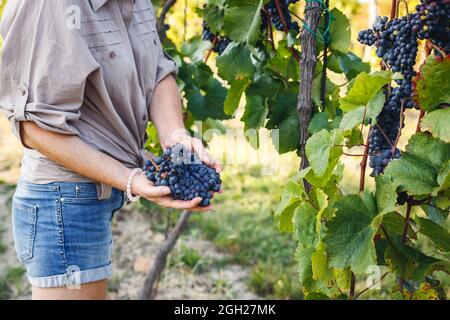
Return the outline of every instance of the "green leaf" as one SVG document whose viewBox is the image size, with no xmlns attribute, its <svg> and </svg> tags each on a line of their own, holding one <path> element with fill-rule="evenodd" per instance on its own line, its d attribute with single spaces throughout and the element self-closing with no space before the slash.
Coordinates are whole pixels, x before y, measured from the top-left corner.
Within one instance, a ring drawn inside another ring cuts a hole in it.
<svg viewBox="0 0 450 320">
<path fill-rule="evenodd" d="M 417 216 L 414 220 L 417 224 L 419 228 L 418 231 L 423 234 L 430 238 L 439 248 L 445 251 L 450 251 L 450 233 L 443 227 L 439 225 L 428 219 L 422 218 Z"/>
<path fill-rule="evenodd" d="M 286 57 L 276 56 L 268 60 L 266 67 L 270 72 L 278 78 L 283 78 L 284 81 L 290 81 L 288 80 L 299 81 L 299 65 L 293 57 L 290 55 Z"/>
<path fill-rule="evenodd" d="M 450 145 L 447 144 L 426 134 L 420 133 L 412 136 L 406 149 L 399 160 L 392 161 L 386 168 L 385 175 L 390 176 L 394 182 L 400 185 L 401 191 L 406 191 L 411 195 L 429 194 L 439 185 L 437 180 L 440 169 L 445 166 L 450 157 Z"/>
<path fill-rule="evenodd" d="M 208 6 L 203 9 L 203 18 L 207 23 L 212 32 L 218 33 L 222 30 L 223 26 L 224 14 L 226 6 L 225 5 L 226 0 L 214 0 L 208 2 Z"/>
<path fill-rule="evenodd" d="M 243 93 L 250 82 L 248 78 L 244 78 L 246 79 L 232 81 L 225 101 L 224 104 L 224 110 L 227 115 L 233 115 L 236 110 L 238 107 Z"/>
<path fill-rule="evenodd" d="M 297 207 L 294 213 L 294 229 L 296 236 L 297 240 L 302 247 L 311 248 L 316 248 L 318 244 L 319 240 L 319 236 L 316 229 L 316 218 L 318 211 L 312 207 L 312 205 L 306 202 Z"/>
<path fill-rule="evenodd" d="M 442 210 L 436 206 L 435 199 L 433 199 L 431 205 L 425 205 L 421 206 L 421 207 L 427 215 L 430 220 L 442 226 L 446 221 L 448 217 L 449 213 L 446 211 Z"/>
<path fill-rule="evenodd" d="M 338 157 L 342 154 L 342 147 L 338 147 L 338 145 L 341 145 L 343 140 L 343 134 L 338 130 L 334 130 L 330 132 L 326 130 L 322 130 L 309 138 L 307 142 L 305 147 L 307 156 L 311 166 L 317 176 L 323 176 L 326 172 L 331 159 L 332 160 Z"/>
<path fill-rule="evenodd" d="M 397 199 L 397 193 L 396 191 L 398 186 L 390 177 L 386 176 L 377 176 L 375 180 L 376 180 L 376 196 L 378 212 L 379 214 L 383 214 L 395 211 Z"/>
<path fill-rule="evenodd" d="M 280 91 L 282 87 L 282 83 L 268 74 L 263 72 L 255 72 L 253 80 L 248 87 L 246 93 L 247 95 L 252 96 L 270 97 L 271 98 L 275 96 Z"/>
<path fill-rule="evenodd" d="M 377 228 L 373 226 L 373 220 L 378 215 L 374 209 L 376 205 L 373 195 L 365 192 L 362 196 L 356 195 L 345 196 L 338 200 L 335 205 L 337 210 L 335 218 L 327 223 L 328 230 L 325 241 L 330 259 L 330 265 L 334 267 L 343 269 L 349 266 L 357 274 L 362 274 L 366 272 L 369 267 L 376 264 L 376 254 L 373 241 Z"/>
<path fill-rule="evenodd" d="M 401 242 L 400 238 L 396 237 L 391 237 L 390 246 L 386 249 L 385 260 L 392 271 L 394 271 L 396 275 L 408 280 L 419 281 L 423 281 L 426 274 L 429 274 L 437 264 L 441 263 L 441 260 L 428 256 L 408 245 Z"/>
<path fill-rule="evenodd" d="M 421 128 L 428 131 L 432 133 L 433 136 L 442 140 L 447 143 L 450 143 L 450 125 L 449 127 L 450 119 L 450 108 L 444 108 L 428 113 L 424 117 L 421 122 Z"/>
<path fill-rule="evenodd" d="M 264 126 L 268 113 L 268 108 L 266 102 L 259 96 L 247 96 L 247 102 L 244 113 L 241 119 L 241 121 L 245 123 L 245 130 L 252 129 L 258 129 Z"/>
<path fill-rule="evenodd" d="M 359 74 L 363 72 L 368 73 L 370 72 L 370 64 L 364 62 L 357 56 L 353 52 L 348 52 L 344 54 L 338 54 L 338 61 L 340 68 L 346 76 L 347 80 L 350 80 L 354 78 Z"/>
<path fill-rule="evenodd" d="M 354 79 L 353 84 L 347 96 L 340 99 L 340 108 L 343 110 L 348 112 L 361 107 L 362 106 L 367 106 L 372 98 L 387 84 L 391 82 L 392 78 L 392 74 L 387 71 L 382 71 L 371 74 L 365 73 L 366 72 L 361 73 Z"/>
<path fill-rule="evenodd" d="M 279 227 L 280 231 L 289 232 L 293 232 L 293 215 L 295 210 L 301 203 L 305 196 L 305 193 L 302 184 L 297 182 L 297 177 L 290 178 L 286 186 L 283 191 L 282 198 L 276 210 L 274 215 L 277 220 L 278 218 Z"/>
<path fill-rule="evenodd" d="M 260 15 L 262 7 L 264 4 L 264 0 L 228 0 L 227 2 L 230 7 L 225 10 L 224 27 L 225 32 L 234 42 L 245 42 L 254 45 L 261 35 L 261 17 Z"/>
<path fill-rule="evenodd" d="M 199 120 L 205 120 L 209 118 L 221 120 L 227 119 L 229 117 L 224 113 L 223 109 L 226 93 L 226 89 L 215 79 L 211 78 L 203 89 L 205 93 L 195 87 L 185 89 L 186 97 L 188 101 L 188 110 Z"/>
<path fill-rule="evenodd" d="M 426 63 L 422 66 L 419 74 L 415 82 L 415 100 L 424 111 L 431 111 L 443 104 L 450 104 L 450 57 L 447 56 L 445 59 L 437 58 L 431 55 L 427 58 Z"/>
<path fill-rule="evenodd" d="M 329 127 L 328 118 L 328 114 L 325 112 L 319 112 L 314 114 L 311 120 L 308 130 L 310 134 L 314 134 L 319 132 L 324 129 L 328 129 Z"/>
<path fill-rule="evenodd" d="M 330 43 L 330 48 L 339 52 L 346 53 L 349 49 L 351 41 L 351 34 L 350 23 L 347 17 L 341 11 L 334 7 L 330 12 L 333 17 L 331 28 Z"/>
<path fill-rule="evenodd" d="M 382 223 L 385 229 L 389 235 L 394 235 L 401 236 L 403 233 L 403 231 L 405 223 L 405 219 L 403 216 L 396 212 L 391 212 L 384 214 L 382 218 Z M 417 237 L 416 232 L 415 232 L 410 223 L 408 230 L 408 234 L 409 238 L 413 239 L 417 239 Z"/>
<path fill-rule="evenodd" d="M 208 42 L 202 40 L 200 36 L 196 36 L 188 41 L 184 42 L 181 49 L 181 53 L 185 56 L 189 57 L 190 58 L 192 62 L 197 63 L 203 62 L 204 58 L 204 54 L 207 49 L 211 46 Z"/>
<path fill-rule="evenodd" d="M 217 64 L 219 76 L 223 79 L 231 82 L 235 80 L 240 80 L 248 78 L 251 78 L 255 68 L 252 63 L 250 55 L 251 55 L 250 50 L 246 45 L 241 44 L 231 43 L 223 53 L 217 59 Z"/>
<path fill-rule="evenodd" d="M 340 124 L 340 128 L 345 131 L 347 131 L 351 130 L 357 126 L 362 124 L 364 117 L 366 108 L 365 106 L 361 106 L 361 107 L 355 109 L 344 114 Z"/>
<path fill-rule="evenodd" d="M 282 93 L 276 96 L 274 100 L 269 100 L 271 109 L 269 116 L 269 120 L 266 126 L 269 130 L 278 129 L 278 135 L 272 131 L 272 141 L 278 152 L 282 154 L 297 149 L 299 145 L 299 122 L 296 108 L 297 94 L 288 92 L 290 93 Z"/>
</svg>

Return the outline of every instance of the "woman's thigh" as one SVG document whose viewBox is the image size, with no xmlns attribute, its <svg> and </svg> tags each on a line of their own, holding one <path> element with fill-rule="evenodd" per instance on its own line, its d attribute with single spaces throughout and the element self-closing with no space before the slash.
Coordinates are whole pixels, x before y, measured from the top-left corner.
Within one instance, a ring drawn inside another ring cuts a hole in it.
<svg viewBox="0 0 450 320">
<path fill-rule="evenodd" d="M 92 183 L 56 183 L 41 185 L 19 182 L 13 201 L 13 229 L 17 254 L 20 260 L 26 266 L 28 278 L 34 288 L 33 293 L 37 296 L 41 296 L 41 292 L 61 292 L 75 288 L 79 290 L 67 291 L 67 295 L 77 295 L 85 293 L 89 296 L 93 292 L 97 292 L 105 285 L 101 283 L 112 275 L 111 263 L 112 249 L 111 220 L 114 212 L 123 205 L 123 193 L 114 189 L 111 198 L 106 200 L 97 200 L 97 194 L 96 185 Z"/>
</svg>

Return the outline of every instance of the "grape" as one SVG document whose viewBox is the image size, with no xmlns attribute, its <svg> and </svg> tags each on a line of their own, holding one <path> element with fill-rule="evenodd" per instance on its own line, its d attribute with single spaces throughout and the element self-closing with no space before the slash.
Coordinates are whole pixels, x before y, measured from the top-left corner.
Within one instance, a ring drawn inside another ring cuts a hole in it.
<svg viewBox="0 0 450 320">
<path fill-rule="evenodd" d="M 450 50 L 449 42 L 450 36 L 450 0 L 422 0 L 416 8 L 416 12 L 389 21 L 388 17 L 378 17 L 371 28 L 358 32 L 358 41 L 364 45 L 376 47 L 376 54 L 392 71 L 401 73 L 404 78 L 395 81 L 397 85 L 385 91 L 387 98 L 382 111 L 377 119 L 377 125 L 372 130 L 369 137 L 369 153 L 371 157 L 369 164 L 373 169 L 372 175 L 376 176 L 383 173 L 385 166 L 392 160 L 400 157 L 400 151 L 393 146 L 401 129 L 400 124 L 403 117 L 402 111 L 415 107 L 412 97 L 412 81 L 416 74 L 414 70 L 418 51 L 418 40 L 428 39 L 435 45 L 442 49 L 447 55 Z"/>
<path fill-rule="evenodd" d="M 210 29 L 206 22 L 204 20 L 203 25 L 202 39 L 206 41 L 209 41 L 213 43 L 213 51 L 222 54 L 230 43 L 231 43 L 231 40 L 227 37 L 221 37 L 218 35 L 213 33 Z"/>
<path fill-rule="evenodd" d="M 270 17 L 270 20 L 275 29 L 281 31 L 289 30 L 293 30 L 299 33 L 299 26 L 297 22 L 293 21 L 289 9 L 289 5 L 298 2 L 298 0 L 279 0 L 279 3 L 284 19 L 285 24 L 279 13 L 275 0 L 271 0 L 265 7 L 267 12 Z M 265 13 L 262 11 L 262 27 L 263 29 L 268 26 L 268 21 Z"/>
<path fill-rule="evenodd" d="M 205 207 L 209 206 L 214 193 L 220 191 L 222 182 L 220 175 L 216 170 L 202 163 L 196 154 L 188 150 L 178 143 L 177 145 L 165 149 L 163 155 L 154 159 L 154 165 L 151 161 L 147 161 L 143 169 L 146 174 L 147 178 L 157 186 L 169 186 L 172 198 L 176 200 L 188 201 L 198 197 L 202 198 L 200 206 Z"/>
<path fill-rule="evenodd" d="M 419 40 L 428 39 L 435 45 L 443 50 L 446 54 L 450 54 L 450 0 L 421 0 L 419 5 L 416 6 L 417 13 L 416 22 L 416 31 L 417 29 Z"/>
</svg>

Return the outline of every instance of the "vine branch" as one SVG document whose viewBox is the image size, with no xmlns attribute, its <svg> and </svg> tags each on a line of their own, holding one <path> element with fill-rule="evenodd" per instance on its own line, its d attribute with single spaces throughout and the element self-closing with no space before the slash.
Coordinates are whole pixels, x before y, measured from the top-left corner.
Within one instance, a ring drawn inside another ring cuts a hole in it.
<svg viewBox="0 0 450 320">
<path fill-rule="evenodd" d="M 188 211 L 183 211 L 177 223 L 173 229 L 169 233 L 167 238 L 162 245 L 159 250 L 157 254 L 154 262 L 152 266 L 148 272 L 145 279 L 143 287 L 140 294 L 140 300 L 153 300 L 156 294 L 156 289 L 161 275 L 166 265 L 167 258 L 170 253 L 175 246 L 179 238 L 185 229 L 186 229 L 187 223 L 192 213 Z"/>
<path fill-rule="evenodd" d="M 307 28 L 303 27 L 301 33 L 301 39 L 302 47 L 300 59 L 300 68 L 301 72 L 299 88 L 299 93 L 297 103 L 297 109 L 299 120 L 300 143 L 301 169 L 303 169 L 309 166 L 309 162 L 306 156 L 305 148 L 308 137 L 308 129 L 312 115 L 312 86 L 315 69 L 317 62 L 317 41 L 315 37 L 315 33 L 323 11 L 321 5 L 317 2 L 307 2 L 305 9 L 305 25 L 308 25 L 312 29 L 313 33 L 308 30 Z M 311 190 L 311 185 L 305 180 L 302 180 L 307 191 Z"/>
<path fill-rule="evenodd" d="M 165 23 L 166 17 L 171 8 L 174 6 L 177 0 L 166 0 L 162 8 L 162 10 L 157 20 L 157 28 L 159 37 L 161 42 L 165 41 L 166 36 L 166 32 Z"/>
</svg>

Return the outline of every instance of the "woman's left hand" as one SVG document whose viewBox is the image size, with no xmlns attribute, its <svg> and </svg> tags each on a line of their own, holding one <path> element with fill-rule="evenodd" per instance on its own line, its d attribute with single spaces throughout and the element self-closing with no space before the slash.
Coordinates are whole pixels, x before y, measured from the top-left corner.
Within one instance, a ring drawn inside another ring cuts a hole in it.
<svg viewBox="0 0 450 320">
<path fill-rule="evenodd" d="M 220 164 L 214 159 L 209 154 L 206 150 L 201 140 L 192 137 L 187 134 L 178 135 L 174 137 L 168 141 L 161 142 L 163 149 L 167 148 L 179 143 L 188 149 L 192 150 L 199 156 L 200 160 L 210 167 L 214 168 L 217 172 L 221 173 L 223 170 Z"/>
</svg>

